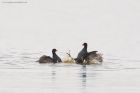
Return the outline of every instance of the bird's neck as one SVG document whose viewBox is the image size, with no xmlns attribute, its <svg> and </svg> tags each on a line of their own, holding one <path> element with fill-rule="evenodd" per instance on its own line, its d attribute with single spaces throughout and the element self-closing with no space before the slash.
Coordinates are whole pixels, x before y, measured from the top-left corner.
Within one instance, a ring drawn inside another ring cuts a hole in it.
<svg viewBox="0 0 140 93">
<path fill-rule="evenodd" d="M 53 56 L 53 57 L 57 54 L 55 52 L 52 52 Z"/>
<path fill-rule="evenodd" d="M 83 46 L 85 47 L 82 49 L 87 51 L 87 46 Z"/>
<path fill-rule="evenodd" d="M 55 52 L 52 52 L 52 56 L 54 64 L 55 63 L 57 63 L 57 61 L 56 56 L 57 56 Z"/>
</svg>

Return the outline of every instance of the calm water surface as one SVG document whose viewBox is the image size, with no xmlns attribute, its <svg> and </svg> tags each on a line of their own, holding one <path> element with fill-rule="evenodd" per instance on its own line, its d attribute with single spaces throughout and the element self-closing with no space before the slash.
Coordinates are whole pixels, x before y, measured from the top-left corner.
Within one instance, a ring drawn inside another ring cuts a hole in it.
<svg viewBox="0 0 140 93">
<path fill-rule="evenodd" d="M 1 53 L 0 58 L 0 93 L 140 93 L 140 61 L 136 59 L 134 60 L 129 60 L 121 58 L 117 58 L 108 56 L 105 56 L 104 62 L 102 64 L 86 65 L 88 66 L 73 64 L 40 64 L 36 62 L 35 62 L 42 53 L 38 52 L 35 53 L 31 52 L 20 52 L 10 51 L 7 53 Z"/>
</svg>

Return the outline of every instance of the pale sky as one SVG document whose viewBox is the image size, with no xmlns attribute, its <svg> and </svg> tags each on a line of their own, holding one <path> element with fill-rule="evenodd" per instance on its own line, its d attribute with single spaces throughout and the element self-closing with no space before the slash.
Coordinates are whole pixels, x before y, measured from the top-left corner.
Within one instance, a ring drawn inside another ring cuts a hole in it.
<svg viewBox="0 0 140 93">
<path fill-rule="evenodd" d="M 28 3 L 24 4 L 13 4 L 1 3 L 4 1 L 10 1 L 8 0 L 1 0 L 0 7 L 0 49 L 6 48 L 29 49 L 36 49 L 40 50 L 42 49 L 46 49 L 46 51 L 51 51 L 52 48 L 56 48 L 61 51 L 66 51 L 71 50 L 76 54 L 82 48 L 81 44 L 86 41 L 89 45 L 89 51 L 94 50 L 98 50 L 108 54 L 120 55 L 124 56 L 126 55 L 131 56 L 131 53 L 138 55 L 140 54 L 140 26 L 140 0 L 40 0 L 27 0 Z"/>
</svg>

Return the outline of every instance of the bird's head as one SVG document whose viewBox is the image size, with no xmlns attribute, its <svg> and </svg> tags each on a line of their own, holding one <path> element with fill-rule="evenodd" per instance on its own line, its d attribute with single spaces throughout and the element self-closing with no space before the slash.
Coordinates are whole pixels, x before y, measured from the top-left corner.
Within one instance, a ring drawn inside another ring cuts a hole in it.
<svg viewBox="0 0 140 93">
<path fill-rule="evenodd" d="M 83 46 L 87 46 L 87 43 L 83 43 Z"/>
<path fill-rule="evenodd" d="M 52 49 L 52 51 L 54 54 L 57 50 L 56 49 Z"/>
</svg>

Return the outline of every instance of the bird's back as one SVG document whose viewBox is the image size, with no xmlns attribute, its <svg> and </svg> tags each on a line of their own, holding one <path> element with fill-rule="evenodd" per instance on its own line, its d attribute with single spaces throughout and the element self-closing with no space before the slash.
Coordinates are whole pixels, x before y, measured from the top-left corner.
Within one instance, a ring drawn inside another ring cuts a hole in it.
<svg viewBox="0 0 140 93">
<path fill-rule="evenodd" d="M 49 56 L 44 55 L 40 57 L 39 62 L 40 63 L 53 63 L 53 58 L 52 58 Z"/>
</svg>

